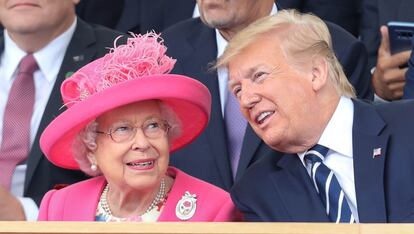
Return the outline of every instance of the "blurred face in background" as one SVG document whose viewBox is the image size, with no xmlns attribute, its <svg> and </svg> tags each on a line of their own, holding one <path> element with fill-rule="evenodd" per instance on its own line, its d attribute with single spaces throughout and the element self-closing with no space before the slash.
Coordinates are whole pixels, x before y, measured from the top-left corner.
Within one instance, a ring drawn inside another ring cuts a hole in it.
<svg viewBox="0 0 414 234">
<path fill-rule="evenodd" d="M 272 7 L 274 3 L 273 0 L 197 0 L 199 10 L 201 19 L 204 23 L 210 27 L 219 29 L 220 30 L 229 30 L 237 32 L 244 28 L 251 23 L 258 19 L 270 14 Z"/>
<path fill-rule="evenodd" d="M 75 17 L 75 6 L 80 0 L 0 0 L 0 21 L 7 30 L 11 37 L 15 35 L 38 34 L 46 35 L 51 38 L 53 38 L 59 35 L 63 32 L 72 24 Z"/>
</svg>

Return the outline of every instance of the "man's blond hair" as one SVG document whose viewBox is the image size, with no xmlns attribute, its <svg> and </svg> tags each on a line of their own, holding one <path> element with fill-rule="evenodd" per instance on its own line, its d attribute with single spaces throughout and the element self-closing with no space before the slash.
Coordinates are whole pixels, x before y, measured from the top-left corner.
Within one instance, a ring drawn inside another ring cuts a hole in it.
<svg viewBox="0 0 414 234">
<path fill-rule="evenodd" d="M 355 92 L 345 75 L 342 68 L 333 51 L 330 33 L 325 23 L 319 18 L 311 14 L 302 14 L 294 10 L 282 10 L 275 15 L 262 18 L 251 24 L 240 32 L 230 41 L 223 54 L 218 60 L 215 67 L 225 66 L 244 49 L 253 43 L 258 43 L 266 36 L 277 36 L 281 42 L 281 48 L 290 65 L 297 70 L 300 71 L 304 64 L 310 63 L 317 55 L 326 60 L 328 65 L 328 75 L 337 91 L 339 95 L 350 97 L 355 97 Z"/>
</svg>

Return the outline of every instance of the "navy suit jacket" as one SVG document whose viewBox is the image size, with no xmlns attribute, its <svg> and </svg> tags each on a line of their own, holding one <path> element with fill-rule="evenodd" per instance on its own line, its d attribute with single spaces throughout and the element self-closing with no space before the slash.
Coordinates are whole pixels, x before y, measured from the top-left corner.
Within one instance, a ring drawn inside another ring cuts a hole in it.
<svg viewBox="0 0 414 234">
<path fill-rule="evenodd" d="M 381 25 L 386 25 L 390 21 L 403 21 L 414 22 L 414 16 L 413 12 L 414 6 L 414 0 L 364 0 L 363 2 L 361 18 L 361 27 L 360 31 L 361 39 L 366 46 L 369 55 L 369 59 L 368 64 L 369 68 L 376 66 L 377 56 L 377 51 L 379 47 L 381 39 L 381 35 L 379 30 Z"/>
<path fill-rule="evenodd" d="M 403 100 L 404 99 L 414 99 L 414 53 L 411 53 L 410 60 L 409 58 L 408 65 L 408 69 L 406 73 L 406 82 L 404 88 Z M 412 52 L 414 48 L 414 38 L 413 36 L 412 45 L 413 45 Z"/>
<path fill-rule="evenodd" d="M 99 26 L 89 25 L 78 18 L 77 25 L 74 34 L 66 51 L 64 58 L 51 94 L 46 107 L 33 145 L 27 160 L 27 166 L 24 190 L 24 197 L 30 197 L 39 205 L 43 196 L 48 190 L 85 179 L 86 177 L 83 172 L 63 169 L 55 166 L 48 161 L 40 150 L 39 139 L 42 132 L 51 121 L 64 110 L 63 103 L 60 93 L 60 88 L 61 84 L 66 77 L 88 63 L 102 56 L 108 52 L 108 47 L 112 47 L 114 39 L 120 35 L 121 33 Z M 0 54 L 2 54 L 4 49 L 4 38 L 0 36 Z"/>
<path fill-rule="evenodd" d="M 354 174 L 357 204 L 359 219 L 361 223 L 386 222 L 414 222 L 414 144 L 412 143 L 414 128 L 412 121 L 414 117 L 414 101 L 400 101 L 375 106 L 358 100 L 353 100 L 354 105 L 353 142 L 353 152 Z M 268 157 L 260 162 L 252 166 L 233 188 L 231 194 L 234 203 L 244 214 L 247 221 L 313 222 L 330 222 L 325 209 L 312 183 L 311 179 L 297 154 L 286 154 L 281 159 Z M 374 148 L 381 148 L 381 155 L 374 158 L 373 153 Z"/>
<path fill-rule="evenodd" d="M 212 95 L 212 110 L 209 124 L 206 129 L 193 143 L 174 153 L 171 157 L 171 164 L 194 176 L 214 184 L 228 191 L 233 184 L 228 152 L 227 153 L 225 127 L 221 109 L 217 72 L 209 70 L 210 64 L 216 60 L 217 50 L 215 30 L 204 25 L 198 17 L 176 24 L 162 33 L 165 43 L 168 48 L 167 54 L 178 60 L 172 73 L 184 74 L 200 81 L 208 87 Z M 333 42 L 336 53 L 350 78 L 351 82 L 359 93 L 359 97 L 372 98 L 372 91 L 368 71 L 366 67 L 366 52 L 364 46 L 345 30 L 333 24 L 328 24 L 333 33 Z M 272 155 L 276 157 L 280 153 L 272 150 L 262 142 L 248 125 L 244 139 L 236 179 L 237 180 L 252 163 L 267 155 Z"/>
</svg>

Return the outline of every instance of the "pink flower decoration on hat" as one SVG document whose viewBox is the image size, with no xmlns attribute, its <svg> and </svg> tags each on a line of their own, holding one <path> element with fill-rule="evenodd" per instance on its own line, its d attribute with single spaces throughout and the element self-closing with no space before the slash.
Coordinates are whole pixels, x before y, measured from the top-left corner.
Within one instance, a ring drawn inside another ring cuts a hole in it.
<svg viewBox="0 0 414 234">
<path fill-rule="evenodd" d="M 158 34 L 151 32 L 143 35 L 132 34 L 132 37 L 127 39 L 127 43 L 122 45 L 116 46 L 117 38 L 114 43 L 114 48 L 111 48 L 110 52 L 103 57 L 88 64 L 83 67 L 62 83 L 61 92 L 65 105 L 69 107 L 76 103 L 86 99 L 95 93 L 101 91 L 128 80 L 138 79 L 146 76 L 169 73 L 172 69 L 176 60 L 169 57 L 165 54 L 167 49 L 163 44 L 163 41 Z"/>
</svg>

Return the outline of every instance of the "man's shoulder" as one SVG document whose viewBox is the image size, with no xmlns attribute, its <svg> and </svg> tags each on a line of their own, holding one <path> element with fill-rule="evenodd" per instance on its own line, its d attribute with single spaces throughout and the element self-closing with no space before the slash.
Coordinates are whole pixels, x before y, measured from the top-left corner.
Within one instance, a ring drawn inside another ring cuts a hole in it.
<svg viewBox="0 0 414 234">
<path fill-rule="evenodd" d="M 91 28 L 98 36 L 103 36 L 103 37 L 107 36 L 114 37 L 123 36 L 125 36 L 128 35 L 122 32 L 111 29 L 104 26 L 99 25 L 95 24 L 89 24 Z M 98 37 L 98 38 L 99 39 L 101 37 Z"/>
<path fill-rule="evenodd" d="M 397 114 L 406 113 L 407 115 L 411 115 L 414 114 L 414 99 L 399 100 L 390 102 L 375 102 L 370 100 L 360 99 L 353 99 L 353 103 L 355 107 L 362 109 L 372 108 L 382 115 L 385 114 L 390 115 L 388 116 L 393 116 Z"/>
<path fill-rule="evenodd" d="M 359 40 L 350 33 L 340 26 L 334 23 L 328 21 L 324 21 L 326 24 L 331 35 L 332 41 L 333 44 L 338 43 L 358 43 L 363 44 Z"/>
<path fill-rule="evenodd" d="M 386 103 L 373 103 L 369 101 L 353 100 L 354 104 L 354 127 L 362 127 L 363 124 L 382 123 L 385 128 L 380 132 L 390 134 L 394 137 L 402 135 L 405 136 L 414 134 L 414 125 L 411 123 L 414 118 L 414 100 L 403 100 Z"/>
<path fill-rule="evenodd" d="M 115 39 L 121 36 L 122 38 L 126 38 L 127 35 L 125 33 L 114 30 L 100 25 L 89 23 L 86 22 L 78 18 L 77 28 L 76 29 L 74 33 L 74 37 L 85 38 L 94 37 L 97 43 L 108 44 L 113 45 Z"/>
<path fill-rule="evenodd" d="M 343 62 L 344 58 L 352 58 L 356 56 L 362 58 L 366 58 L 366 50 L 362 42 L 355 37 L 349 32 L 340 26 L 334 23 L 328 21 L 324 21 L 326 24 L 331 36 L 332 44 L 334 51 L 342 65 L 345 67 L 347 66 Z M 346 68 L 345 72 L 347 73 Z M 349 77 L 349 74 L 346 75 Z"/>
<path fill-rule="evenodd" d="M 213 29 L 208 27 L 203 23 L 199 17 L 195 18 L 191 18 L 175 24 L 169 27 L 163 31 L 161 35 L 165 38 L 176 37 L 184 37 L 189 35 L 187 34 L 190 34 L 200 32 L 204 30 L 215 30 Z"/>
<path fill-rule="evenodd" d="M 174 25 L 170 27 L 161 33 L 161 36 L 164 40 L 164 42 L 168 49 L 167 52 L 168 55 L 178 59 L 189 56 L 193 58 L 198 58 L 202 56 L 206 56 L 206 53 L 212 53 L 215 59 L 216 42 L 215 37 L 215 30 L 206 26 L 199 18 L 193 18 L 181 22 Z M 193 50 L 197 48 L 198 54 Z M 207 55 L 210 59 L 211 54 Z"/>
<path fill-rule="evenodd" d="M 406 120 L 411 123 L 414 117 L 414 100 L 398 100 L 400 101 L 395 101 L 387 103 L 376 103 L 374 104 L 374 108 L 378 111 L 387 123 L 390 122 L 400 122 Z"/>
</svg>

